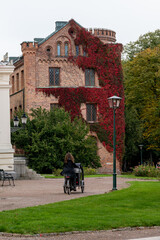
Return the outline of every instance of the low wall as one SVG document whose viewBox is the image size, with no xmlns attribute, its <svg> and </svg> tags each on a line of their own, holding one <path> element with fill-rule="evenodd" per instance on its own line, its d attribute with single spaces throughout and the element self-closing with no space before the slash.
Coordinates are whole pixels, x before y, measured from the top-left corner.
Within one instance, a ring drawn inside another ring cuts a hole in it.
<svg viewBox="0 0 160 240">
<path fill-rule="evenodd" d="M 21 179 L 25 178 L 26 172 L 26 158 L 24 157 L 14 157 L 14 170 L 16 173 L 16 179 L 20 179 L 23 178 Z"/>
</svg>

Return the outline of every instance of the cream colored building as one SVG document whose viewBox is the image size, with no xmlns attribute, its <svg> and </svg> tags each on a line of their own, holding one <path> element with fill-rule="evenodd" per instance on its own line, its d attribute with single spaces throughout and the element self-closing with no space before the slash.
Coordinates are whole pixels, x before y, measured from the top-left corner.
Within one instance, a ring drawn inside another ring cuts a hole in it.
<svg viewBox="0 0 160 240">
<path fill-rule="evenodd" d="M 0 111 L 1 115 L 0 120 L 0 169 L 3 169 L 8 171 L 6 172 L 13 171 L 14 171 L 14 151 L 11 144 L 10 122 L 10 105 L 9 90 L 11 86 L 9 84 L 9 78 L 14 69 L 14 66 L 7 61 L 4 61 L 0 62 Z"/>
</svg>

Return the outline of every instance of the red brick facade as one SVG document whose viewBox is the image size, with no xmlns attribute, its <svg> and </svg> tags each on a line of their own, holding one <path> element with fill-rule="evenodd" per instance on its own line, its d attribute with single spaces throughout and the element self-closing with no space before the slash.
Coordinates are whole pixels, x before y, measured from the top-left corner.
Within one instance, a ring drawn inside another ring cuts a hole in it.
<svg viewBox="0 0 160 240">
<path fill-rule="evenodd" d="M 57 30 L 49 36 L 47 38 L 32 42 L 24 42 L 21 44 L 22 56 L 14 63 L 15 69 L 11 76 L 10 81 L 12 85 L 10 92 L 10 96 L 11 102 L 10 101 L 11 112 L 13 118 L 14 111 L 20 108 L 29 113 L 31 108 L 36 108 L 40 107 L 40 106 L 49 110 L 51 106 L 51 104 L 58 103 L 58 98 L 57 100 L 54 96 L 50 97 L 45 97 L 44 93 L 36 92 L 36 88 L 49 87 L 49 68 L 56 68 L 60 69 L 59 82 L 59 86 L 54 87 L 76 87 L 85 86 L 85 73 L 75 65 L 68 61 L 68 57 L 69 56 L 76 56 L 76 48 L 73 37 L 72 39 L 68 32 L 70 28 L 70 22 L 62 22 L 63 26 L 58 30 Z M 102 167 L 101 172 L 112 172 L 113 166 L 112 164 L 113 160 L 113 156 L 110 152 L 109 154 L 104 147 L 97 138 L 97 142 L 99 147 L 99 154 L 101 158 Z M 110 30 L 100 29 L 94 29 L 94 31 L 90 29 L 89 31 L 94 35 L 99 37 L 104 43 L 111 42 L 115 42 L 115 32 Z M 83 116 L 86 120 L 86 108 L 85 104 L 81 106 Z M 95 87 L 99 87 L 99 83 L 97 74 L 95 72 Z M 68 47 L 68 56 L 65 55 L 65 43 Z M 79 47 L 79 54 L 83 56 L 83 51 L 81 47 Z M 60 46 L 60 55 L 57 51 L 57 44 L 61 45 Z M 121 171 L 120 170 L 119 162 L 117 160 L 117 171 Z"/>
</svg>

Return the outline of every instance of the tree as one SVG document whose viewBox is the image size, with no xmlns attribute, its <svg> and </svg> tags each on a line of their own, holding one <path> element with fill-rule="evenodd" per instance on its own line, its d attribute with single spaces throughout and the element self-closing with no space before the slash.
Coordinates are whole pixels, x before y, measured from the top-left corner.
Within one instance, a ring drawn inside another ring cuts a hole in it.
<svg viewBox="0 0 160 240">
<path fill-rule="evenodd" d="M 142 138 L 142 130 L 140 122 L 139 117 L 135 108 L 133 107 L 135 106 L 129 107 L 126 106 L 125 111 L 125 126 L 126 124 L 125 133 L 125 153 L 123 159 L 123 163 L 122 168 L 125 172 L 129 170 L 136 165 L 138 165 L 139 159 L 139 145 L 141 144 Z"/>
<path fill-rule="evenodd" d="M 126 102 L 127 108 L 134 107 L 137 112 L 138 116 L 140 120 L 143 131 L 143 138 L 147 141 L 147 145 L 148 149 L 159 151 L 160 149 L 160 90 L 160 45 L 152 49 L 148 48 L 135 56 L 132 61 L 127 61 L 124 65 L 124 79 Z"/>
<path fill-rule="evenodd" d="M 124 48 L 123 54 L 124 56 L 128 60 L 133 60 L 133 59 L 136 55 L 142 51 L 143 51 L 148 48 L 154 49 L 153 48 L 160 44 L 160 31 L 159 29 L 153 32 L 149 32 L 145 34 L 140 36 L 138 40 L 134 42 L 131 42 L 125 45 Z"/>
<path fill-rule="evenodd" d="M 83 166 L 100 167 L 100 159 L 97 155 L 97 148 L 96 141 L 90 136 L 86 137 L 89 132 L 89 127 L 80 119 L 76 118 L 71 122 L 70 114 L 62 109 L 55 109 L 50 111 L 40 108 L 37 109 L 32 109 L 32 120 L 29 120 L 26 126 L 25 130 L 18 131 L 12 134 L 12 142 L 19 148 L 24 149 L 26 153 L 29 160 L 29 166 L 38 172 L 43 173 L 52 172 L 53 168 L 62 168 L 64 160 L 64 157 L 67 152 L 71 152 L 75 158 L 75 162 L 81 162 Z"/>
</svg>

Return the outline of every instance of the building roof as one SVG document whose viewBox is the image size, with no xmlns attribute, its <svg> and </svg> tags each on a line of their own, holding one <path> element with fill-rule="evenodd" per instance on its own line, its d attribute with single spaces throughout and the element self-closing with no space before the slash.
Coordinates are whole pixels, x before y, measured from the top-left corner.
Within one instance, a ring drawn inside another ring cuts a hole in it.
<svg viewBox="0 0 160 240">
<path fill-rule="evenodd" d="M 42 44 L 50 38 L 61 29 L 66 26 L 69 22 L 63 22 L 63 24 L 62 25 L 58 25 L 60 26 L 56 28 L 54 32 L 53 32 L 45 38 L 44 38 L 40 41 L 38 42 L 40 46 Z M 57 23 L 57 22 L 56 21 L 56 23 Z"/>
<path fill-rule="evenodd" d="M 9 62 L 11 62 L 12 60 L 13 63 L 20 59 L 20 57 L 9 57 Z"/>
<path fill-rule="evenodd" d="M 34 38 L 34 41 L 39 43 L 40 42 L 45 38 Z"/>
<path fill-rule="evenodd" d="M 55 26 L 55 31 L 53 32 L 45 38 L 34 38 L 34 41 L 39 43 L 37 44 L 40 45 L 42 44 L 50 38 L 59 31 L 63 28 L 68 24 L 69 24 L 71 20 L 75 22 L 78 26 L 82 28 L 82 26 L 73 19 L 72 19 L 68 21 L 57 21 L 55 22 L 56 28 Z M 9 57 L 9 61 L 10 60 L 14 61 L 12 62 L 15 63 L 22 59 L 23 57 L 24 56 L 20 56 L 16 57 Z"/>
<path fill-rule="evenodd" d="M 44 38 L 40 41 L 38 41 L 38 44 L 41 45 L 42 44 L 50 38 L 59 31 L 63 28 L 68 24 L 69 24 L 69 23 L 72 19 L 76 24 L 82 28 L 82 26 L 74 20 L 72 18 L 71 20 L 67 22 L 68 21 L 57 21 L 55 22 L 56 26 L 55 31 L 53 32 L 45 38 Z M 39 39 L 41 38 L 36 38 Z"/>
</svg>

